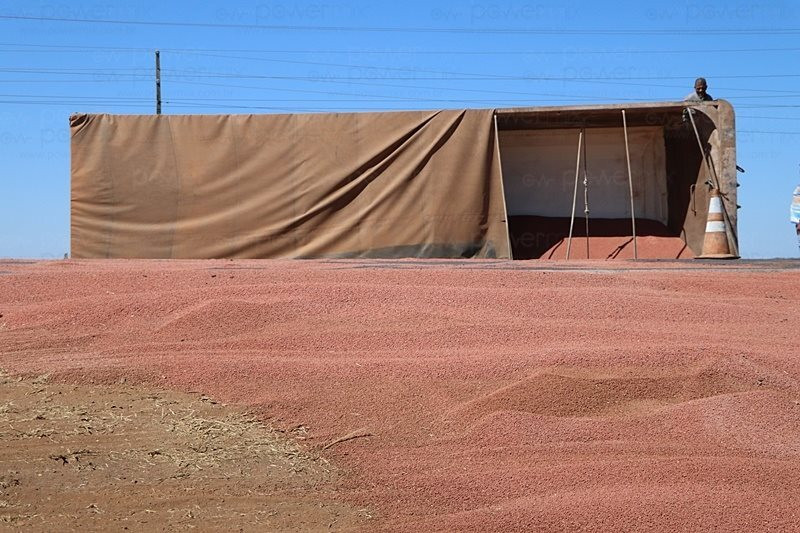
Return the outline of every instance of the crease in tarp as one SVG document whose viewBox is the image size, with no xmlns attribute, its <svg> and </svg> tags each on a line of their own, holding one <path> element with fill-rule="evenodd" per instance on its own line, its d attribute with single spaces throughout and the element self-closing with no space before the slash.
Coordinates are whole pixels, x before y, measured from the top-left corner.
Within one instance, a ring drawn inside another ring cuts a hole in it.
<svg viewBox="0 0 800 533">
<path fill-rule="evenodd" d="M 267 238 L 293 231 L 341 201 L 352 197 L 369 184 L 391 165 L 392 161 L 396 159 L 413 141 L 415 135 L 427 125 L 436 115 L 425 120 L 412 130 L 381 150 L 379 154 L 370 158 L 369 162 L 360 167 L 368 170 L 353 179 L 352 174 L 346 174 L 325 192 L 323 200 L 304 213 L 297 215 L 272 227 L 263 228 L 261 238 Z M 219 209 L 207 216 L 194 218 L 185 218 L 179 222 L 185 229 L 196 227 L 199 231 L 203 225 L 235 216 L 236 212 L 248 208 L 250 203 L 241 204 Z M 248 243 L 243 243 L 241 249 L 232 251 L 234 255 L 246 255 Z M 387 188 L 386 197 L 397 190 L 397 184 L 392 188 Z M 258 206 L 259 198 L 253 198 L 249 201 Z M 395 181 L 400 184 L 400 179 Z M 382 158 L 373 164 L 378 158 Z M 361 213 L 362 219 L 365 213 Z M 170 122 L 170 132 L 172 127 Z"/>
<path fill-rule="evenodd" d="M 171 121 L 167 120 L 167 125 L 169 133 L 170 139 L 169 151 L 175 168 L 175 183 L 177 192 L 175 210 L 175 218 L 171 221 L 170 228 L 170 236 L 169 240 L 170 244 L 170 250 L 169 257 L 174 257 L 174 251 L 175 237 L 178 223 L 177 216 L 180 211 L 181 187 L 181 183 L 180 168 L 175 150 L 175 144 L 173 134 Z"/>
<path fill-rule="evenodd" d="M 385 170 L 404 152 L 413 141 L 416 134 L 423 129 L 435 116 L 424 121 L 417 127 L 386 149 L 382 153 L 389 152 L 378 164 L 372 167 L 366 172 L 353 178 L 348 174 L 332 186 L 326 193 L 323 200 L 304 213 L 294 218 L 278 228 L 277 232 L 291 231 L 336 204 L 341 200 L 352 197 L 354 192 L 360 191 L 367 186 Z M 390 195 L 393 189 L 386 189 Z"/>
<path fill-rule="evenodd" d="M 450 121 L 450 125 L 438 136 L 432 148 L 426 151 L 421 151 L 416 154 L 417 159 L 412 171 L 389 182 L 386 187 L 378 190 L 376 198 L 361 211 L 355 213 L 354 226 L 360 227 L 364 220 L 378 209 L 383 204 L 399 194 L 405 186 L 407 181 L 415 179 L 425 165 L 451 136 L 463 118 L 463 114 L 459 114 Z M 391 166 L 392 162 L 413 145 L 415 138 L 433 119 L 436 115 L 424 121 L 409 135 L 404 139 L 377 164 L 361 177 L 355 179 L 347 184 L 360 189 L 369 185 L 386 170 Z M 349 189 L 346 185 L 340 189 L 340 196 L 344 197 L 348 196 Z M 305 252 L 300 250 L 300 257 L 309 255 Z M 428 232 L 425 240 L 430 240 L 431 236 Z M 429 223 L 424 228 L 427 232 L 430 227 Z M 321 210 L 326 206 L 321 206 Z M 316 254 L 312 251 L 312 256 Z"/>
</svg>

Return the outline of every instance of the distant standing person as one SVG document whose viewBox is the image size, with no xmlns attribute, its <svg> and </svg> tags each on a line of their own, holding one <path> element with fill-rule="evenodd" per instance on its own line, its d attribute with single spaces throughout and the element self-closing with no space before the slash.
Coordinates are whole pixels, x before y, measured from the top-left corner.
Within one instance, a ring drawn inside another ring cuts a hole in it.
<svg viewBox="0 0 800 533">
<path fill-rule="evenodd" d="M 794 224 L 795 226 L 798 242 L 798 246 L 800 249 L 800 184 L 794 190 L 792 202 L 790 210 L 790 222 Z"/>
<path fill-rule="evenodd" d="M 695 80 L 694 91 L 685 97 L 684 101 L 712 101 L 713 97 L 707 93 L 708 86 L 705 78 L 700 77 Z"/>
</svg>

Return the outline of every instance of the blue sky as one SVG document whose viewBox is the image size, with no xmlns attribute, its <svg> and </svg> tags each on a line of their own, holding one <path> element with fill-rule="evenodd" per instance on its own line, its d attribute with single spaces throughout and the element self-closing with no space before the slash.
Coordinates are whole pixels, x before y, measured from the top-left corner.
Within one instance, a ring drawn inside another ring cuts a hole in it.
<svg viewBox="0 0 800 533">
<path fill-rule="evenodd" d="M 68 117 L 71 112 L 152 113 L 154 108 L 153 50 L 162 49 L 164 113 L 237 113 L 523 106 L 682 99 L 697 76 L 707 76 L 713 97 L 729 99 L 737 110 L 738 162 L 747 172 L 740 176 L 740 248 L 744 257 L 797 257 L 797 242 L 787 216 L 792 190 L 800 180 L 800 7 L 797 2 L 676 2 L 412 1 L 385 3 L 371 1 L 137 2 L 1 1 L 0 16 L 32 17 L 0 20 L 0 257 L 62 257 L 69 249 L 69 150 Z M 46 19 L 73 19 L 198 23 L 212 26 L 107 24 Z"/>
</svg>

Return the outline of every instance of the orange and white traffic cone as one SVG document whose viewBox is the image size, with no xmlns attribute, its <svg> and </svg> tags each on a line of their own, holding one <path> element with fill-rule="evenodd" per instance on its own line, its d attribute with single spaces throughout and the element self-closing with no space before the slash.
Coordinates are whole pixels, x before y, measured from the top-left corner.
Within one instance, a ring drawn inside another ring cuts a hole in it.
<svg viewBox="0 0 800 533">
<path fill-rule="evenodd" d="M 710 191 L 710 198 L 707 221 L 702 253 L 698 258 L 703 259 L 734 259 L 738 256 L 731 254 L 727 235 L 726 226 L 723 213 L 723 204 L 718 189 L 714 188 Z"/>
</svg>

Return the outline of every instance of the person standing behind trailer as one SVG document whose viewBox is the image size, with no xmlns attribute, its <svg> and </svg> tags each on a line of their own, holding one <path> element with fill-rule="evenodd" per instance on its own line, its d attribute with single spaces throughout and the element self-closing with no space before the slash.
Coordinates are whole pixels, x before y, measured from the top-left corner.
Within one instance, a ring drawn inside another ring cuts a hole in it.
<svg viewBox="0 0 800 533">
<path fill-rule="evenodd" d="M 790 222 L 794 224 L 795 226 L 798 242 L 798 246 L 800 249 L 800 184 L 794 190 L 792 203 L 790 209 Z"/>
<path fill-rule="evenodd" d="M 705 78 L 700 77 L 695 80 L 694 91 L 685 97 L 684 101 L 712 101 L 713 97 L 707 93 L 708 86 Z"/>
<path fill-rule="evenodd" d="M 700 77 L 695 80 L 694 91 L 685 97 L 683 101 L 692 102 L 713 101 L 713 97 L 707 93 L 707 88 L 708 86 L 705 78 Z M 685 123 L 689 122 L 689 113 L 695 114 L 695 110 L 687 108 L 684 111 L 682 115 L 682 121 Z"/>
</svg>

